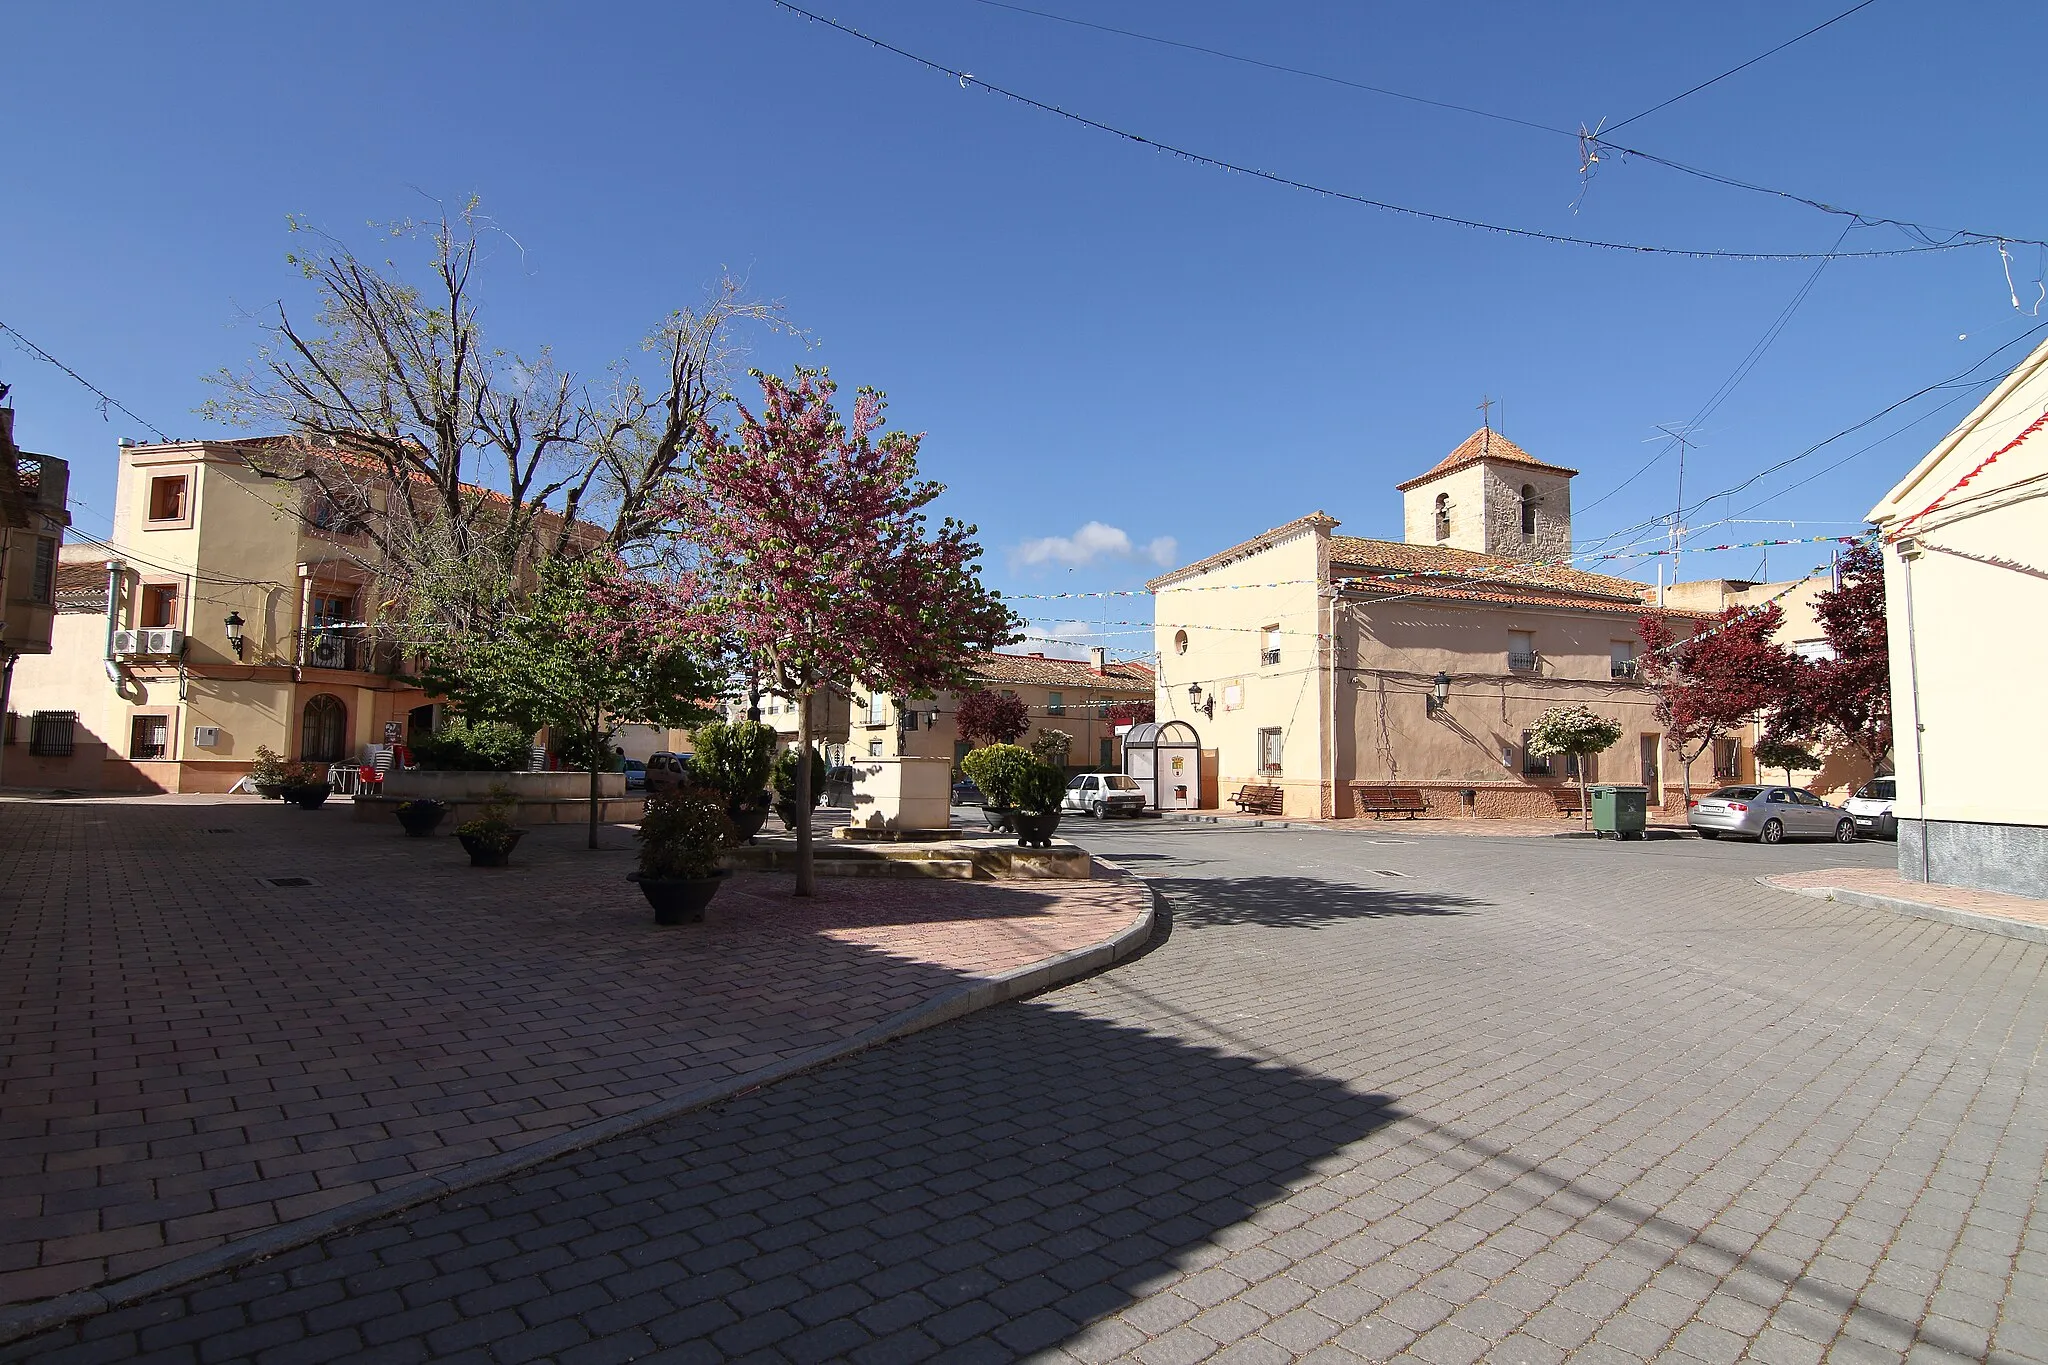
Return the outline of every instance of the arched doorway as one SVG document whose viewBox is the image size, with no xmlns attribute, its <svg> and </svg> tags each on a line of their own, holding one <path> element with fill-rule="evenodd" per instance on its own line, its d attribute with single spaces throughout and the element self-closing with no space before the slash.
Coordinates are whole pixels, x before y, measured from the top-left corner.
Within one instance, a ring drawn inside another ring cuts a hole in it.
<svg viewBox="0 0 2048 1365">
<path fill-rule="evenodd" d="M 337 762 L 346 756 L 348 728 L 346 706 L 340 699 L 330 694 L 320 694 L 308 699 L 303 710 L 301 760 L 317 762 Z"/>
</svg>

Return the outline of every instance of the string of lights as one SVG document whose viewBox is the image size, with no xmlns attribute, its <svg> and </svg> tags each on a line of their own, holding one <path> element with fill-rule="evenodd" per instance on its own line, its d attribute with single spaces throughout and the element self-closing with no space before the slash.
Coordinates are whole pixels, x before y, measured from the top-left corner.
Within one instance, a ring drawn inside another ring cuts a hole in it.
<svg viewBox="0 0 2048 1365">
<path fill-rule="evenodd" d="M 15 344 L 29 354 L 57 368 L 96 396 L 104 420 L 110 408 L 120 411 L 163 440 L 170 439 L 162 430 L 138 415 L 131 409 L 86 379 L 80 374 L 4 321 L 0 321 L 0 332 L 6 332 Z"/>
<path fill-rule="evenodd" d="M 979 88 L 1024 106 L 1197 165 L 1400 216 L 1509 237 L 1621 253 L 1678 256 L 1692 259 L 1756 262 L 1811 261 L 1825 259 L 1871 259 L 1924 254 L 1984 245 L 1997 239 L 1971 239 L 1834 253 L 1786 251 L 1769 252 L 1682 248 L 1590 238 L 1490 222 L 1406 206 L 1272 172 L 1163 141 L 1077 113 L 931 59 L 784 0 L 768 0 L 771 4 L 792 14 L 864 42 L 959 83 L 963 90 Z"/>
</svg>

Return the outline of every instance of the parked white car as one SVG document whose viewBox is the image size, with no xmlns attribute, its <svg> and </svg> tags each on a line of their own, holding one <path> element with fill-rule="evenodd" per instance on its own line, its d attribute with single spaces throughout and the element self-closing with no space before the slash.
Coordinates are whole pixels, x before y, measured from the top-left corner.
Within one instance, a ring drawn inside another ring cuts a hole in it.
<svg viewBox="0 0 2048 1365">
<path fill-rule="evenodd" d="M 1062 809 L 1106 819 L 1112 815 L 1140 816 L 1146 805 L 1143 790 L 1133 778 L 1123 774 L 1084 774 L 1071 779 L 1062 800 Z"/>
<path fill-rule="evenodd" d="M 1897 840 L 1897 828 L 1895 810 L 1896 780 L 1893 776 L 1874 777 L 1859 788 L 1844 806 L 1855 822 L 1859 835 L 1886 840 Z"/>
</svg>

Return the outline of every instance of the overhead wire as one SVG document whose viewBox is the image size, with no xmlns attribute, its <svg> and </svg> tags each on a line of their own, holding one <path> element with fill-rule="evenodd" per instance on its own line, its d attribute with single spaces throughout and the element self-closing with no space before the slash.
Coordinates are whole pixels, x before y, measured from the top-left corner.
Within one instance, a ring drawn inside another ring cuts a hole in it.
<svg viewBox="0 0 2048 1365">
<path fill-rule="evenodd" d="M 1714 85 L 1836 24 L 1873 4 L 1876 0 L 1860 0 L 1857 4 L 1748 60 L 1632 116 L 1611 125 L 1610 132 L 1647 117 Z"/>
<path fill-rule="evenodd" d="M 1590 238 L 1490 222 L 1403 205 L 1269 171 L 1152 138 L 1067 109 L 918 54 L 785 0 L 769 0 L 775 7 L 863 42 L 958 82 L 963 89 L 979 88 L 1030 108 L 1195 164 L 1283 187 L 1415 219 L 1514 238 L 1630 254 L 1679 256 L 1691 259 L 1760 262 L 1812 261 L 1823 258 L 1823 253 L 1747 251 L 1682 248 Z M 1974 239 L 1840 253 L 1834 259 L 1873 259 L 1916 255 L 1961 249 L 1997 239 Z"/>
<path fill-rule="evenodd" d="M 6 332 L 15 343 L 28 353 L 59 369 L 93 394 L 98 398 L 103 420 L 109 408 L 117 409 L 163 440 L 170 439 L 163 431 L 99 388 L 73 369 L 4 321 L 0 321 L 0 332 Z"/>
<path fill-rule="evenodd" d="M 1586 146 L 1604 148 L 1624 158 L 1637 158 L 1672 171 L 1726 187 L 1785 200 L 1824 213 L 1849 217 L 1858 226 L 1890 226 L 1924 243 L 1965 238 L 1981 243 L 2000 242 L 2048 247 L 2048 241 L 2001 233 L 1938 227 L 1888 215 L 1874 214 L 1694 166 L 1638 148 L 1610 141 L 1611 127 L 1600 131 L 1571 128 L 1264 59 L 1205 45 L 999 0 L 975 0 L 984 6 L 1163 46 L 1193 52 L 1242 65 L 1295 76 L 1410 103 L 1468 115 L 1568 139 Z"/>
</svg>

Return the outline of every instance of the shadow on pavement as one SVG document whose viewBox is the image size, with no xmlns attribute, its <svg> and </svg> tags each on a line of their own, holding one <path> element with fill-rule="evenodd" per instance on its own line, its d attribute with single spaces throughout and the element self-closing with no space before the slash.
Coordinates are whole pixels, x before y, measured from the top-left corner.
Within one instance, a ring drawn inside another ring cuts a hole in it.
<svg viewBox="0 0 2048 1365">
<path fill-rule="evenodd" d="M 1401 1116 L 1391 1099 L 1271 1062 L 1184 1043 L 1040 999 L 996 1008 L 569 1158 L 10 1348 L 0 1360 L 21 1360 L 80 1341 L 101 1353 L 149 1353 L 203 1340 L 206 1360 L 236 1360 L 300 1340 L 336 1359 L 371 1353 L 412 1359 L 553 1357 L 600 1338 L 609 1359 L 692 1345 L 689 1358 L 730 1358 L 770 1349 L 789 1359 L 912 1359 L 963 1346 L 977 1358 L 1008 1358 L 1055 1345 L 1189 1267 L 1190 1253 L 1275 1200 L 1326 1156 Z"/>
<path fill-rule="evenodd" d="M 1278 927 L 1314 928 L 1345 921 L 1398 916 L 1454 915 L 1489 902 L 1439 890 L 1410 890 L 1394 886 L 1352 884 L 1302 876 L 1251 876 L 1227 879 L 1191 878 L 1158 878 L 1151 882 L 1173 902 L 1176 926 L 1187 929 L 1244 924 Z"/>
</svg>

